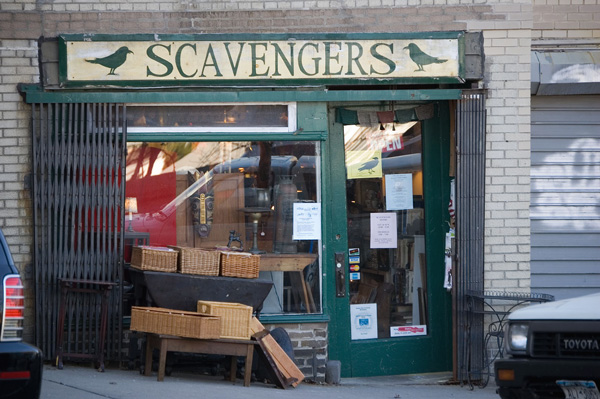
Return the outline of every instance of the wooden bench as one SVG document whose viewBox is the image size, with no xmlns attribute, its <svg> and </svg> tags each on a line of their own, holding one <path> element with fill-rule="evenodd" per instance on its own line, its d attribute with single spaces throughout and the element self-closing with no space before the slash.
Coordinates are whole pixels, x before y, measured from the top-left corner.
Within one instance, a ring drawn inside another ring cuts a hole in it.
<svg viewBox="0 0 600 399">
<path fill-rule="evenodd" d="M 224 339 L 198 339 L 146 333 L 146 353 L 144 374 L 148 377 L 151 373 L 153 349 L 159 349 L 159 363 L 157 381 L 164 381 L 166 357 L 168 352 L 180 352 L 223 355 L 232 356 L 230 374 L 230 380 L 235 383 L 237 370 L 237 356 L 245 357 L 245 363 L 244 386 L 248 387 L 250 384 L 254 347 L 258 342 L 250 340 Z"/>
</svg>

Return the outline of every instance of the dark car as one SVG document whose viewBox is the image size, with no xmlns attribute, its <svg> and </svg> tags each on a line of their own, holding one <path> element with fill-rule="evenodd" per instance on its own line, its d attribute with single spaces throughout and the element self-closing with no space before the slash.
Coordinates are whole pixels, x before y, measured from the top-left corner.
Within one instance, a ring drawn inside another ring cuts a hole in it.
<svg viewBox="0 0 600 399">
<path fill-rule="evenodd" d="M 24 290 L 21 279 L 14 263 L 4 236 L 0 229 L 0 279 L 2 283 L 0 290 L 0 398 L 12 398 L 35 399 L 40 397 L 42 371 L 42 352 L 37 348 L 22 341 L 24 317 Z"/>
</svg>

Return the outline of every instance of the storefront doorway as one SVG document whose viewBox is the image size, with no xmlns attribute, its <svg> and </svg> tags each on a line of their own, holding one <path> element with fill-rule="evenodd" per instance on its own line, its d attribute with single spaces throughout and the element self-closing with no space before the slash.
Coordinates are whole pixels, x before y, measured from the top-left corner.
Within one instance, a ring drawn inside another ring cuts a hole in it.
<svg viewBox="0 0 600 399">
<path fill-rule="evenodd" d="M 326 270 L 334 272 L 329 289 L 331 311 L 329 359 L 341 361 L 343 377 L 385 375 L 450 370 L 452 355 L 450 295 L 444 288 L 444 240 L 447 229 L 447 212 L 450 184 L 449 171 L 449 151 L 450 129 L 447 103 L 427 104 L 430 114 L 422 120 L 409 112 L 417 106 L 406 103 L 403 107 L 408 116 L 404 122 L 396 117 L 389 123 L 370 123 L 349 124 L 337 115 L 329 115 L 337 121 L 330 124 L 329 149 L 332 203 L 346 206 L 332 206 L 329 214 L 333 227 L 334 265 Z M 355 107 L 360 119 L 366 120 L 369 108 Z M 352 111 L 352 107 L 345 107 L 344 112 Z"/>
</svg>

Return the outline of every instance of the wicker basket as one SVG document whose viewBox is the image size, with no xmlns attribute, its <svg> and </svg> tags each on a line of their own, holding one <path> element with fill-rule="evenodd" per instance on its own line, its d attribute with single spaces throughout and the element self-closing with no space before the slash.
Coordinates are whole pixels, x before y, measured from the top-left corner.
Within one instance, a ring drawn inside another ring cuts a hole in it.
<svg viewBox="0 0 600 399">
<path fill-rule="evenodd" d="M 221 317 L 221 338 L 240 339 L 250 339 L 251 333 L 250 328 L 250 324 L 252 317 L 252 307 L 237 303 L 215 302 L 202 300 L 197 302 L 197 312 Z"/>
<path fill-rule="evenodd" d="M 173 272 L 177 272 L 177 264 L 178 252 L 172 249 L 164 247 L 137 246 L 132 248 L 131 266 L 138 269 L 152 271 Z"/>
<path fill-rule="evenodd" d="M 221 256 L 221 275 L 229 277 L 251 278 L 257 278 L 259 274 L 260 256 L 242 252 L 228 252 L 224 251 Z"/>
<path fill-rule="evenodd" d="M 204 339 L 216 339 L 220 338 L 221 323 L 219 317 L 193 312 L 189 312 L 162 308 L 144 307 L 139 307 L 133 306 L 131 314 L 131 324 L 130 329 L 136 331 L 177 336 L 182 337 Z"/>
<path fill-rule="evenodd" d="M 218 276 L 220 271 L 220 251 L 210 251 L 196 248 L 169 246 L 179 252 L 178 263 L 177 268 L 178 272 L 185 274 L 205 275 L 212 276 Z"/>
</svg>

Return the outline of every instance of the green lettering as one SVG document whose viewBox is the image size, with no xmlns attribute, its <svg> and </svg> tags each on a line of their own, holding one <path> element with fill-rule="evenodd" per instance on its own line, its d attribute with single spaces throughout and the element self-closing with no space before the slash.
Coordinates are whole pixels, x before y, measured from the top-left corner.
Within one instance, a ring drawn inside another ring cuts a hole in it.
<svg viewBox="0 0 600 399">
<path fill-rule="evenodd" d="M 370 71 L 371 74 L 383 75 L 387 75 L 393 72 L 396 66 L 394 62 L 389 58 L 381 54 L 376 49 L 381 46 L 385 46 L 389 48 L 392 55 L 394 51 L 393 48 L 393 44 L 377 43 L 370 47 L 370 52 L 373 57 L 387 65 L 389 69 L 385 72 L 378 72 L 371 64 Z"/>
<path fill-rule="evenodd" d="M 194 51 L 194 55 L 197 55 L 196 49 L 196 45 L 194 43 L 193 45 L 189 43 L 184 43 L 184 44 L 180 46 L 176 53 L 175 61 L 178 71 L 180 75 L 186 78 L 190 78 L 196 75 L 198 71 L 197 69 L 191 74 L 186 74 L 183 70 L 181 60 L 181 56 L 183 49 L 187 47 L 191 47 Z"/>
<path fill-rule="evenodd" d="M 166 72 L 162 74 L 159 74 L 151 71 L 149 67 L 147 67 L 147 76 L 164 77 L 172 73 L 173 69 L 173 65 L 168 61 L 161 57 L 156 54 L 154 48 L 157 47 L 161 47 L 167 49 L 169 56 L 171 53 L 171 45 L 167 46 L 162 44 L 154 44 L 147 49 L 147 54 L 149 58 L 161 64 L 166 67 Z"/>
<path fill-rule="evenodd" d="M 367 75 L 360 63 L 359 60 L 362 56 L 363 52 L 363 48 L 359 43 L 355 42 L 347 42 L 348 50 L 348 71 L 345 75 L 355 75 L 352 66 L 354 62 L 362 75 Z M 353 48 L 358 48 L 358 55 L 353 56 Z"/>
<path fill-rule="evenodd" d="M 239 42 L 240 48 L 239 53 L 238 51 L 237 59 L 235 63 L 233 61 L 232 56 L 229 50 L 229 42 L 224 43 L 224 44 L 229 60 L 234 76 L 238 75 L 237 74 L 237 71 L 239 67 L 242 51 L 245 44 L 244 42 Z"/>
<path fill-rule="evenodd" d="M 295 43 L 288 43 L 290 50 L 290 57 L 288 61 L 277 43 L 272 43 L 275 50 L 275 70 L 272 76 L 282 76 L 279 72 L 279 57 L 283 61 L 287 68 L 291 76 L 294 76 L 294 47 Z"/>
<path fill-rule="evenodd" d="M 209 44 L 206 56 L 203 65 L 202 71 L 200 76 L 205 77 L 204 73 L 205 69 L 207 66 L 211 66 L 215 68 L 215 76 L 218 77 L 223 76 L 220 71 L 218 67 L 214 52 L 214 51 L 211 44 Z M 209 56 L 211 57 L 212 61 L 212 63 L 207 63 Z"/>
<path fill-rule="evenodd" d="M 304 50 L 309 46 L 313 47 L 315 50 L 315 52 L 318 52 L 318 48 L 317 44 L 313 43 L 307 43 L 302 46 L 298 54 L 298 65 L 300 70 L 304 75 L 309 76 L 316 76 L 319 72 L 319 61 L 322 59 L 319 57 L 315 57 L 311 59 L 314 61 L 314 73 L 308 73 L 304 66 L 303 57 Z"/>
<path fill-rule="evenodd" d="M 341 75 L 343 69 L 341 66 L 338 72 L 332 72 L 330 68 L 331 61 L 334 60 L 339 64 L 339 53 L 334 57 L 331 56 L 331 45 L 337 45 L 339 50 L 341 47 L 341 42 L 324 42 L 325 48 L 325 70 L 324 75 L 330 76 Z"/>
<path fill-rule="evenodd" d="M 257 62 L 261 60 L 264 65 L 265 63 L 265 56 L 264 52 L 261 56 L 258 56 L 257 51 L 257 46 L 263 46 L 266 52 L 267 47 L 267 43 L 249 43 L 251 49 L 252 71 L 250 77 L 261 76 L 267 76 L 270 68 L 268 68 L 265 72 L 260 74 L 256 72 L 258 67 Z"/>
</svg>

